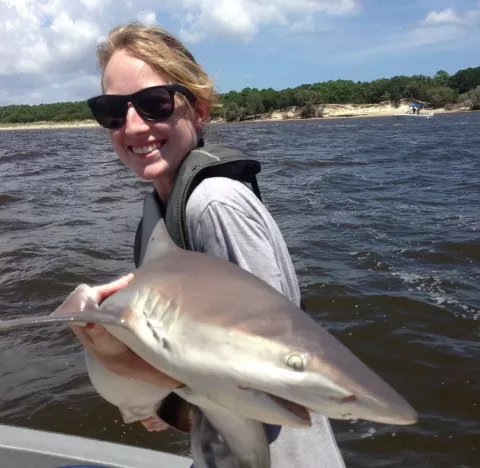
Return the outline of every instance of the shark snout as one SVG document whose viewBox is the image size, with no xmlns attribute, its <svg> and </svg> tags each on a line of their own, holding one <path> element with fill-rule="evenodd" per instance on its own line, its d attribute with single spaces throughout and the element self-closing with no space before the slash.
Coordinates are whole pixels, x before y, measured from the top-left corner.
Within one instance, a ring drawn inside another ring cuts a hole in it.
<svg viewBox="0 0 480 468">
<path fill-rule="evenodd" d="M 374 373 L 368 369 L 362 377 L 361 381 L 352 381 L 346 374 L 336 373 L 334 380 L 323 375 L 321 379 L 314 375 L 309 383 L 304 382 L 300 388 L 291 388 L 289 397 L 293 401 L 311 411 L 322 414 L 333 419 L 362 419 L 386 424 L 409 425 L 417 422 L 418 416 L 413 407 L 389 385 Z"/>
<path fill-rule="evenodd" d="M 408 425 L 416 423 L 418 418 L 417 413 L 408 402 L 398 395 L 389 397 L 388 399 L 380 398 L 374 395 L 370 395 L 364 392 L 353 392 L 348 396 L 338 395 L 338 397 L 329 396 L 329 402 L 325 410 L 321 404 L 319 408 L 314 405 L 310 409 L 316 412 L 323 412 L 327 417 L 338 419 L 362 419 L 387 424 L 404 425 Z"/>
</svg>

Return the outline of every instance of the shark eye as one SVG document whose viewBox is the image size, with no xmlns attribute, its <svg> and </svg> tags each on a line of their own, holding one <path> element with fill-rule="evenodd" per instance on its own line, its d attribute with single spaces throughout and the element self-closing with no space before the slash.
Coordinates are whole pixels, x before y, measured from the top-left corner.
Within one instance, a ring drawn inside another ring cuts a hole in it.
<svg viewBox="0 0 480 468">
<path fill-rule="evenodd" d="M 296 371 L 302 371 L 305 369 L 306 365 L 306 361 L 304 356 L 303 355 L 296 352 L 294 352 L 287 355 L 285 361 L 286 365 L 292 369 Z"/>
</svg>

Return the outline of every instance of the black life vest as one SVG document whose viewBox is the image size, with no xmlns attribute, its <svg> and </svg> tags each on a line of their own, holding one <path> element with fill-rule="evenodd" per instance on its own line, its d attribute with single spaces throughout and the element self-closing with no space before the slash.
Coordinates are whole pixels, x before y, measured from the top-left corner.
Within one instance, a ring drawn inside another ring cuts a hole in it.
<svg viewBox="0 0 480 468">
<path fill-rule="evenodd" d="M 172 239 L 180 248 L 189 249 L 189 241 L 186 223 L 186 207 L 188 199 L 196 187 L 204 180 L 211 177 L 224 177 L 250 184 L 253 191 L 261 201 L 261 196 L 256 176 L 261 171 L 261 166 L 259 162 L 238 150 L 212 144 L 203 145 L 203 140 L 198 147 L 191 151 L 183 161 L 177 175 L 166 207 L 160 199 L 154 188 L 152 194 L 157 202 L 160 211 L 164 219 L 168 231 Z M 137 268 L 141 264 L 145 250 L 146 244 L 145 240 L 149 238 L 149 233 L 144 233 L 144 226 L 143 219 L 149 214 L 144 212 L 138 226 L 135 238 L 134 249 L 134 261 Z"/>
</svg>

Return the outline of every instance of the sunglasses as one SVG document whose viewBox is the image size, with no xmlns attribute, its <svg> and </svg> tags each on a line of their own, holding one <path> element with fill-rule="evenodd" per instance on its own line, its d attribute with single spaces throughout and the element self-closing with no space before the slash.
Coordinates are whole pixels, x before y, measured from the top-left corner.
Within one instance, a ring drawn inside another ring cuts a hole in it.
<svg viewBox="0 0 480 468">
<path fill-rule="evenodd" d="M 111 130 L 120 128 L 125 125 L 128 108 L 128 104 L 130 101 L 138 114 L 145 120 L 153 122 L 157 122 L 166 120 L 173 114 L 175 106 L 174 96 L 177 91 L 182 94 L 191 102 L 195 102 L 195 95 L 185 86 L 178 84 L 149 87 L 129 95 L 102 95 L 90 98 L 87 103 L 96 121 L 103 127 Z"/>
</svg>

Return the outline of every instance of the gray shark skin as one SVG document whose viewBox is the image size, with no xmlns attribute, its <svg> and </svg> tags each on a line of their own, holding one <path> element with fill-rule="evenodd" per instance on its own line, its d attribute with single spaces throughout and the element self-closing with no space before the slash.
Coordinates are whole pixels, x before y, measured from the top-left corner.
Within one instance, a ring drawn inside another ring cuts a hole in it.
<svg viewBox="0 0 480 468">
<path fill-rule="evenodd" d="M 159 222 L 153 230 L 142 266 L 135 271 L 135 277 L 126 287 L 107 298 L 96 310 L 81 312 L 60 310 L 48 316 L 26 317 L 0 322 L 0 331 L 22 326 L 40 326 L 52 323 L 76 324 L 97 323 L 154 367 L 186 386 L 173 390 L 185 404 L 190 405 L 192 450 L 207 468 L 223 468 L 221 462 L 215 460 L 215 451 L 208 454 L 203 446 L 202 431 L 216 431 L 239 468 L 270 468 L 269 448 L 262 423 L 299 427 L 310 425 L 310 412 L 317 412 L 334 419 L 362 419 L 388 424 L 408 425 L 417 422 L 417 413 L 400 395 L 307 314 L 262 280 L 228 261 L 198 252 L 187 251 L 176 247 L 168 236 L 163 222 Z M 118 407 L 125 421 L 129 423 L 151 417 L 157 418 L 162 401 L 172 390 L 113 374 L 86 353 L 87 369 L 93 385 L 106 400 Z M 201 428 L 197 407 L 203 412 L 211 426 Z M 88 296 L 90 288 L 81 284 L 75 294 Z"/>
</svg>

